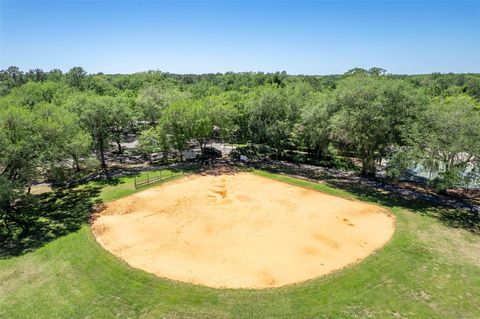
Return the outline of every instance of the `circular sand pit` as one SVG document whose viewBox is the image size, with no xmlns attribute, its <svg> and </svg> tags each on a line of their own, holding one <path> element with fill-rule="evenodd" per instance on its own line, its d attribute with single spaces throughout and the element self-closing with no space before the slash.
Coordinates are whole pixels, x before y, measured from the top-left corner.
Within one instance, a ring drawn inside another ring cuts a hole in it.
<svg viewBox="0 0 480 319">
<path fill-rule="evenodd" d="M 259 288 L 276 287 L 306 280 L 323 275 L 363 259 L 388 241 L 394 232 L 394 217 L 380 207 L 324 194 L 320 192 L 283 183 L 248 173 L 233 173 L 188 176 L 107 204 L 93 223 L 92 228 L 98 242 L 105 248 L 132 266 L 163 277 L 213 287 L 244 288 Z"/>
</svg>

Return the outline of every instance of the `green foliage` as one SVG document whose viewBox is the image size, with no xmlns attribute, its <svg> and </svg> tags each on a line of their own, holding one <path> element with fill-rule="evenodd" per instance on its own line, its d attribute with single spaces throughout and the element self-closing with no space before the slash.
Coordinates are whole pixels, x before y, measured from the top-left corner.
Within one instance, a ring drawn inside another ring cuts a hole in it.
<svg viewBox="0 0 480 319">
<path fill-rule="evenodd" d="M 76 89 L 81 90 L 85 89 L 86 80 L 87 76 L 87 72 L 81 67 L 74 67 L 68 71 L 65 75 L 66 82 L 72 87 Z"/>
<path fill-rule="evenodd" d="M 273 158 L 276 154 L 276 150 L 272 148 L 267 145 L 261 144 L 249 144 L 249 145 L 238 147 L 229 154 L 230 157 L 234 159 L 240 159 L 240 155 L 245 155 L 250 160 L 269 160 Z"/>
<path fill-rule="evenodd" d="M 25 83 L 26 79 L 25 75 L 18 67 L 14 66 L 10 66 L 5 70 L 0 70 L 0 96 L 8 94 L 12 88 L 19 86 Z"/>
<path fill-rule="evenodd" d="M 295 124 L 299 116 L 300 111 L 305 98 L 303 90 L 297 90 L 294 88 L 288 91 L 284 89 L 274 86 L 267 86 L 257 90 L 251 97 L 249 104 L 249 116 L 248 127 L 252 143 L 267 143 L 276 149 L 279 155 L 286 149 L 292 146 L 292 135 Z"/>
<path fill-rule="evenodd" d="M 71 149 L 72 143 L 77 143 L 77 148 L 89 143 L 89 138 L 79 132 L 75 122 L 75 118 L 65 109 L 54 104 L 40 103 L 29 108 L 11 105 L 0 110 L 0 156 L 1 210 L 0 215 L 2 221 L 8 229 L 8 233 L 12 234 L 15 225 L 20 226 L 23 232 L 28 230 L 30 216 L 27 207 L 34 208 L 33 198 L 27 191 L 33 182 L 53 177 L 57 182 L 70 176 L 65 172 L 63 163 L 68 156 L 78 155 L 83 152 L 87 152 L 85 145 L 83 150 L 79 148 Z"/>
<path fill-rule="evenodd" d="M 235 116 L 235 110 L 228 102 L 219 97 L 208 96 L 199 100 L 187 99 L 178 100 L 164 110 L 159 125 L 160 131 L 168 137 L 167 140 L 172 144 L 172 148 L 181 151 L 185 149 L 188 142 L 192 140 L 196 141 L 200 146 L 203 151 L 208 141 L 214 138 L 224 138 L 231 135 L 235 128 L 234 120 Z"/>
<path fill-rule="evenodd" d="M 11 180 L 19 180 L 27 182 L 34 179 L 35 172 L 40 163 L 46 149 L 41 146 L 44 142 L 42 135 L 40 134 L 41 122 L 36 114 L 20 107 L 10 106 L 0 110 L 0 165 L 2 169 L 2 175 Z"/>
<path fill-rule="evenodd" d="M 161 132 L 168 135 L 168 140 L 170 141 L 172 148 L 178 150 L 180 159 L 182 159 L 182 151 L 185 149 L 188 142 L 192 137 L 192 129 L 190 119 L 190 113 L 189 111 L 192 104 L 192 100 L 178 100 L 165 110 L 162 114 L 159 125 Z"/>
<path fill-rule="evenodd" d="M 204 149 L 208 141 L 217 138 L 224 139 L 230 136 L 235 129 L 234 120 L 236 113 L 229 103 L 218 97 L 206 97 L 193 103 L 189 109 L 189 120 L 191 127 L 191 137 L 198 142 L 202 150 Z"/>
<path fill-rule="evenodd" d="M 414 168 L 416 164 L 416 160 L 419 155 L 416 150 L 408 146 L 406 147 L 398 147 L 395 149 L 388 152 L 387 159 L 386 176 L 392 181 L 398 181 L 405 176 L 410 169 Z"/>
<path fill-rule="evenodd" d="M 471 182 L 479 179 L 478 172 L 478 167 L 480 159 L 480 112 L 477 102 L 470 97 L 461 95 L 452 97 L 436 99 L 430 104 L 420 121 L 412 123 L 409 136 L 411 145 L 418 153 L 417 161 L 428 171 L 435 176 L 433 183 L 437 189 L 444 190 L 455 185 L 467 185 Z"/>
<path fill-rule="evenodd" d="M 119 155 L 123 153 L 123 150 L 121 146 L 122 138 L 125 132 L 129 132 L 130 128 L 134 126 L 134 111 L 132 107 L 133 102 L 127 97 L 119 96 L 112 99 L 112 103 L 110 104 L 111 120 L 110 129 L 111 137 L 117 145 Z"/>
<path fill-rule="evenodd" d="M 177 100 L 180 99 L 188 98 L 189 94 L 181 92 L 174 88 L 167 89 L 165 88 L 153 86 L 149 86 L 141 90 L 138 94 L 137 101 L 136 101 L 138 112 L 138 116 L 140 120 L 146 121 L 151 124 L 156 124 L 161 116 L 163 110 L 168 106 Z"/>
<path fill-rule="evenodd" d="M 58 105 L 70 94 L 69 88 L 64 84 L 60 82 L 47 81 L 45 82 L 35 82 L 31 81 L 23 85 L 12 90 L 11 94 L 7 97 L 11 104 L 13 104 L 31 108 L 40 103 L 52 103 Z"/>
<path fill-rule="evenodd" d="M 143 154 L 148 156 L 151 163 L 152 161 L 151 153 L 164 152 L 164 159 L 171 147 L 171 143 L 167 134 L 163 132 L 161 126 L 151 128 L 147 129 L 141 132 L 138 139 L 139 145 L 139 151 Z"/>
<path fill-rule="evenodd" d="M 402 137 L 405 127 L 408 123 L 415 122 L 417 117 L 421 114 L 426 103 L 426 98 L 422 93 L 403 81 L 379 76 L 368 76 L 360 75 L 348 77 L 340 82 L 335 93 L 335 113 L 332 118 L 332 134 L 338 146 L 354 152 L 362 161 L 362 174 L 367 175 L 374 175 L 376 170 L 376 162 L 384 156 L 388 147 L 392 145 L 401 145 L 405 142 Z"/>
<path fill-rule="evenodd" d="M 296 124 L 294 133 L 296 138 L 296 144 L 306 147 L 310 152 L 314 152 L 317 158 L 326 155 L 330 140 L 331 130 L 330 119 L 332 115 L 333 103 L 332 94 L 321 93 L 317 93 L 308 101 L 302 111 L 299 122 Z"/>
<path fill-rule="evenodd" d="M 94 147 L 101 162 L 101 165 L 104 171 L 106 171 L 106 163 L 105 152 L 109 149 L 110 145 L 109 143 L 112 139 L 112 127 L 116 125 L 114 121 L 116 114 L 114 114 L 116 98 L 106 96 L 104 97 L 82 94 L 73 97 L 68 103 L 69 108 L 73 111 L 78 114 L 80 126 L 91 135 Z"/>
</svg>

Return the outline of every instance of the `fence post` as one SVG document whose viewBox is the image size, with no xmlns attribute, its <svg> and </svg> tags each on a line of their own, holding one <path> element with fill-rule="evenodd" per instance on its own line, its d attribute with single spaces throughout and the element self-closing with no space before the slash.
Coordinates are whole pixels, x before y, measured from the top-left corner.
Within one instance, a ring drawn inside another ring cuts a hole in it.
<svg viewBox="0 0 480 319">
<path fill-rule="evenodd" d="M 134 186 L 136 190 L 137 187 L 136 176 L 134 176 Z"/>
<path fill-rule="evenodd" d="M 162 170 L 160 170 L 160 180 L 163 180 L 162 175 Z"/>
<path fill-rule="evenodd" d="M 150 182 L 149 178 L 149 174 L 147 171 L 147 184 L 151 183 Z"/>
</svg>

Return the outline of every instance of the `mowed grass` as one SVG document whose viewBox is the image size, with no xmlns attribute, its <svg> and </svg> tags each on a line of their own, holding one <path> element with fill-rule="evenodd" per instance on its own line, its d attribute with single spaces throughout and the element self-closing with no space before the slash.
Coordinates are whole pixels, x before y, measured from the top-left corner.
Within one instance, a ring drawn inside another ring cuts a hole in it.
<svg viewBox="0 0 480 319">
<path fill-rule="evenodd" d="M 292 286 L 263 290 L 248 290 L 214 289 L 161 279 L 142 271 L 133 269 L 101 248 L 96 242 L 87 225 L 76 232 L 58 239 L 31 253 L 18 257 L 0 260 L 0 318 L 480 318 L 480 237 L 463 230 L 447 228 L 434 219 L 399 207 L 387 206 L 396 216 L 397 226 L 393 239 L 383 248 L 360 263 L 323 277 Z M 260 175 L 339 196 L 355 199 L 357 195 L 322 184 L 309 182 L 275 174 L 255 171 Z M 131 181 L 127 178 L 122 184 L 106 186 L 100 196 L 106 201 L 128 194 L 131 189 L 122 189 Z"/>
</svg>

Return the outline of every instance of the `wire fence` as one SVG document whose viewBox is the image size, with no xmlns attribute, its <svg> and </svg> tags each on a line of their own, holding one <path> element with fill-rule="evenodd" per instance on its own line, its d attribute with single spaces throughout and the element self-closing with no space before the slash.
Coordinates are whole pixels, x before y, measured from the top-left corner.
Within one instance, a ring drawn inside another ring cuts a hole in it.
<svg viewBox="0 0 480 319">
<path fill-rule="evenodd" d="M 161 171 L 156 175 L 152 174 L 148 172 L 146 174 L 146 178 L 142 179 L 137 179 L 137 177 L 134 177 L 134 184 L 135 188 L 137 188 L 141 187 L 161 181 L 166 180 L 179 175 L 183 175 L 185 173 L 184 172 L 162 171 Z"/>
</svg>

